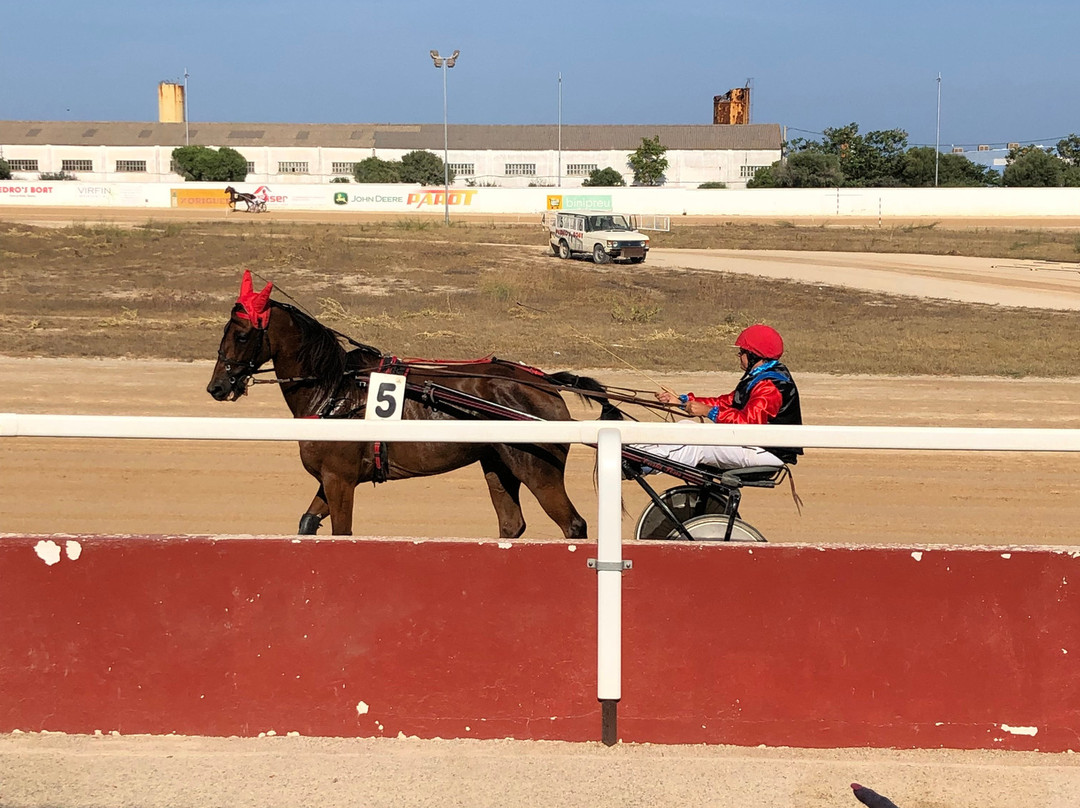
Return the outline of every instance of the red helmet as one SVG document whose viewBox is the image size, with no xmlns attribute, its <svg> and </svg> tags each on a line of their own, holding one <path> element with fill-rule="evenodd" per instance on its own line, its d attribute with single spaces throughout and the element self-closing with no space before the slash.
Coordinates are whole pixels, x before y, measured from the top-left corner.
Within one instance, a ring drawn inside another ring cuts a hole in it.
<svg viewBox="0 0 1080 808">
<path fill-rule="evenodd" d="M 736 340 L 735 346 L 766 359 L 778 359 L 782 356 L 784 349 L 783 341 L 780 334 L 772 327 L 762 324 L 755 324 L 742 331 Z"/>
</svg>

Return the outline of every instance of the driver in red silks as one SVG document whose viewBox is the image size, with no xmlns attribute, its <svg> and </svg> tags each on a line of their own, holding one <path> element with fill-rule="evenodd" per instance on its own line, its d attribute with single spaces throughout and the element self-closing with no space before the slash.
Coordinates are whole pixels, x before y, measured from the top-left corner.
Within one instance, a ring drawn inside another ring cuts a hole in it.
<svg viewBox="0 0 1080 808">
<path fill-rule="evenodd" d="M 735 341 L 743 375 L 733 392 L 719 397 L 701 397 L 691 393 L 677 395 L 666 390 L 654 394 L 661 403 L 676 405 L 680 403 L 689 416 L 702 416 L 715 423 L 734 424 L 771 424 L 798 425 L 802 423 L 799 395 L 796 385 L 788 369 L 779 361 L 784 351 L 783 339 L 776 330 L 766 325 L 758 324 L 745 329 Z M 631 448 L 687 465 L 709 465 L 725 469 L 755 466 L 780 466 L 786 463 L 794 463 L 803 452 L 801 448 L 769 448 L 730 446 L 633 444 Z M 624 465 L 624 476 L 635 476 L 638 470 Z M 646 464 L 640 470 L 643 475 L 657 471 Z M 683 423 L 694 423 L 687 418 Z"/>
</svg>

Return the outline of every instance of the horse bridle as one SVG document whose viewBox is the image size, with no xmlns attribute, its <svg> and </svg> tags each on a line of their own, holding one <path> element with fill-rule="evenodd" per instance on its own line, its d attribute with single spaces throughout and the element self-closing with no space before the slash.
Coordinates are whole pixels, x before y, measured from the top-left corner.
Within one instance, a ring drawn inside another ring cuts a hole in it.
<svg viewBox="0 0 1080 808">
<path fill-rule="evenodd" d="M 241 360 L 233 360 L 226 356 L 219 345 L 218 358 L 223 364 L 231 390 L 235 388 L 240 382 L 251 379 L 257 373 L 261 372 L 262 365 L 268 360 L 258 361 L 257 357 L 261 354 L 264 340 L 268 341 L 267 329 L 257 327 L 253 329 L 258 335 L 258 342 L 254 353 L 255 359 Z M 233 372 L 234 368 L 240 369 L 238 373 Z M 227 323 L 225 328 L 227 329 L 231 323 Z"/>
</svg>

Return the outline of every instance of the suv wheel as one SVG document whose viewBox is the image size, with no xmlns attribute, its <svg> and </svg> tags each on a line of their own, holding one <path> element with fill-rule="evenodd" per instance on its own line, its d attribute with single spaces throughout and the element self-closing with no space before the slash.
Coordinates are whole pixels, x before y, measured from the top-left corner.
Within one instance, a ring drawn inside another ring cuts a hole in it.
<svg viewBox="0 0 1080 808">
<path fill-rule="evenodd" d="M 568 244 L 565 240 L 560 240 L 558 247 L 558 256 L 562 259 L 569 259 L 571 256 L 571 251 Z"/>
<path fill-rule="evenodd" d="M 595 244 L 593 252 L 593 260 L 595 264 L 607 264 L 611 259 L 601 244 Z"/>
</svg>

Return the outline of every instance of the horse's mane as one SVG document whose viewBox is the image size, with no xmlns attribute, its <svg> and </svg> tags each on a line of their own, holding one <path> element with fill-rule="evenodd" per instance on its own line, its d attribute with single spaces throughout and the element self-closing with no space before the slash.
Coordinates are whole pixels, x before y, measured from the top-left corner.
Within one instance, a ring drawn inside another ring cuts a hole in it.
<svg viewBox="0 0 1080 808">
<path fill-rule="evenodd" d="M 347 342 L 366 357 L 370 356 L 370 364 L 375 364 L 382 356 L 382 352 L 375 347 L 357 342 L 321 323 L 312 316 L 290 304 L 270 299 L 269 305 L 284 310 L 290 315 L 300 331 L 301 339 L 297 354 L 297 360 L 313 374 L 321 385 L 330 386 L 337 385 L 345 371 L 348 351 L 343 342 Z"/>
</svg>

